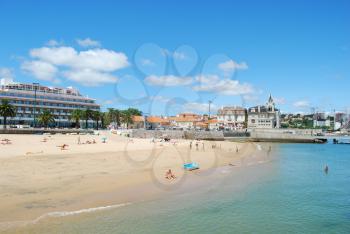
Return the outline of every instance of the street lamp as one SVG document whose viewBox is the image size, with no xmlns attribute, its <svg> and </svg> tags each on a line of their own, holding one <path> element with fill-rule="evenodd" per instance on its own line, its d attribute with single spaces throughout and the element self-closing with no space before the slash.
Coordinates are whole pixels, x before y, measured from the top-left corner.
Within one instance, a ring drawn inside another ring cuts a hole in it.
<svg viewBox="0 0 350 234">
<path fill-rule="evenodd" d="M 208 101 L 209 105 L 209 111 L 208 120 L 210 120 L 211 110 L 211 108 L 212 100 L 210 100 Z"/>
<path fill-rule="evenodd" d="M 33 83 L 34 93 L 34 106 L 33 111 L 34 109 L 34 123 L 33 125 L 35 129 L 36 127 L 36 104 L 37 100 L 36 102 L 37 96 L 37 90 L 39 86 L 39 83 Z"/>
</svg>

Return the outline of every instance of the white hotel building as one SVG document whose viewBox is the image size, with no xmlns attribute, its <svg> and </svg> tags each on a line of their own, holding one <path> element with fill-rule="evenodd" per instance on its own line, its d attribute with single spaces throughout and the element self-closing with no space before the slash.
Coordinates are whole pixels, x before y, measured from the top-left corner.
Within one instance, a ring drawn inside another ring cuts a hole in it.
<svg viewBox="0 0 350 234">
<path fill-rule="evenodd" d="M 34 118 L 37 118 L 39 114 L 43 112 L 43 110 L 48 110 L 55 116 L 55 127 L 72 127 L 74 120 L 70 121 L 70 115 L 73 110 L 78 109 L 86 110 L 87 109 L 96 110 L 94 111 L 100 110 L 100 106 L 94 102 L 95 100 L 81 95 L 78 90 L 71 88 L 54 88 L 42 86 L 38 84 L 19 84 L 14 84 L 0 85 L 0 100 L 5 99 L 9 100 L 10 104 L 16 107 L 17 111 L 16 117 L 10 118 L 8 119 L 8 123 L 12 125 L 27 125 L 34 126 Z M 93 120 L 89 120 L 88 123 L 91 127 Z M 1 125 L 3 120 L 1 119 Z"/>
</svg>

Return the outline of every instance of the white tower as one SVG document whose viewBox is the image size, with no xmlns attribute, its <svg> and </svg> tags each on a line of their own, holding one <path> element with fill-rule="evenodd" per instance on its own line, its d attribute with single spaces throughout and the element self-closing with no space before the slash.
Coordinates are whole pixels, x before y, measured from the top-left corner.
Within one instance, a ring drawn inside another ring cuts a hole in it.
<svg viewBox="0 0 350 234">
<path fill-rule="evenodd" d="M 269 112 L 274 112 L 275 110 L 275 104 L 271 95 L 271 93 L 268 100 L 267 104 L 266 102 L 266 107 Z"/>
</svg>

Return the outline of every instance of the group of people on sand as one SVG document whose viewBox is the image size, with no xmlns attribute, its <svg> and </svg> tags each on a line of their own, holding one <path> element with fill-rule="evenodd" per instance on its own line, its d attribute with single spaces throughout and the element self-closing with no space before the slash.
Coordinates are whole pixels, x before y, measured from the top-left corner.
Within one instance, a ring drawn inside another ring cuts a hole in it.
<svg viewBox="0 0 350 234">
<path fill-rule="evenodd" d="M 8 145 L 12 144 L 11 140 L 6 138 L 4 139 L 2 139 L 1 142 L 2 145 Z"/>
<path fill-rule="evenodd" d="M 200 145 L 202 145 L 202 150 L 205 151 L 205 146 L 204 141 L 197 140 L 195 141 L 195 145 L 197 152 L 199 149 Z M 190 141 L 189 148 L 190 146 L 190 150 L 192 149 L 193 145 L 193 141 Z"/>
<path fill-rule="evenodd" d="M 162 145 L 163 147 L 163 143 L 170 143 L 174 145 L 174 146 L 178 144 L 179 143 L 175 140 L 171 139 L 167 137 L 165 138 L 157 139 L 153 137 L 152 137 L 150 142 L 152 143 L 156 143 L 159 142 L 161 147 Z"/>
<path fill-rule="evenodd" d="M 78 145 L 85 144 L 96 144 L 97 143 L 95 139 L 91 140 L 93 141 L 87 140 L 85 142 L 81 142 L 80 136 L 78 136 Z"/>
</svg>

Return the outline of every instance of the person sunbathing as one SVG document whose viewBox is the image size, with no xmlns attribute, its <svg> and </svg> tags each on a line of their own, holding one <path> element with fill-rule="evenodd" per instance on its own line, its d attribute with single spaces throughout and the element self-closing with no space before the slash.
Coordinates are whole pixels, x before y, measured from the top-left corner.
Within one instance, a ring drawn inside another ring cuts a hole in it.
<svg viewBox="0 0 350 234">
<path fill-rule="evenodd" d="M 0 144 L 4 145 L 7 145 L 12 144 L 11 140 L 6 138 L 1 140 L 3 142 Z"/>
<path fill-rule="evenodd" d="M 64 144 L 56 147 L 60 147 L 61 150 L 66 150 L 68 146 L 67 144 Z"/>
<path fill-rule="evenodd" d="M 172 172 L 172 171 L 170 168 L 165 174 L 165 178 L 169 180 L 171 179 L 175 179 L 176 177 Z"/>
</svg>

